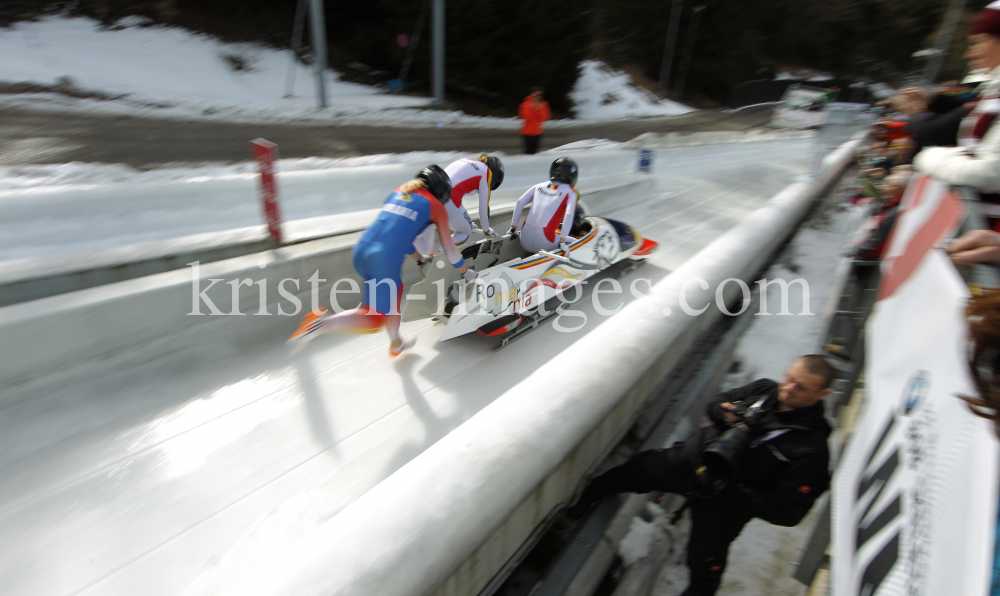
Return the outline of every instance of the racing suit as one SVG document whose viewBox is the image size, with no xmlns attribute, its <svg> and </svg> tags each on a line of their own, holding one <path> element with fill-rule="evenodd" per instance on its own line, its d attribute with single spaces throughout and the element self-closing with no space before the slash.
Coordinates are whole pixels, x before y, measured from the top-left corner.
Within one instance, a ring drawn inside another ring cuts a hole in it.
<svg viewBox="0 0 1000 596">
<path fill-rule="evenodd" d="M 473 229 L 473 222 L 468 212 L 463 205 L 463 199 L 466 194 L 479 193 L 479 216 L 482 229 L 487 232 L 490 230 L 489 219 L 489 208 L 492 174 L 486 164 L 477 160 L 463 158 L 449 164 L 445 169 L 452 183 L 452 195 L 445 205 L 451 230 L 455 233 L 451 236 L 455 245 L 460 244 L 470 237 Z M 432 230 L 427 230 L 417 238 L 414 245 L 423 256 L 434 252 L 434 235 Z"/>
<path fill-rule="evenodd" d="M 713 424 L 699 429 L 684 442 L 670 448 L 645 451 L 594 479 L 584 492 L 575 510 L 611 493 L 659 491 L 690 495 L 702 488 L 695 471 L 701 465 L 697 454 L 727 428 L 721 403 L 743 401 L 748 405 L 765 398 L 763 410 L 774 415 L 775 422 L 761 432 L 745 452 L 733 480 L 714 495 L 693 497 L 690 502 L 692 525 L 686 561 L 690 571 L 690 585 L 683 594 L 687 596 L 711 596 L 717 591 L 727 562 L 729 546 L 749 520 L 757 517 L 779 526 L 793 526 L 799 523 L 815 501 L 829 486 L 829 457 L 827 438 L 831 430 L 825 418 L 822 403 L 789 411 L 778 411 L 778 383 L 769 379 L 760 379 L 747 385 L 719 394 L 707 408 Z"/>
<path fill-rule="evenodd" d="M 448 259 L 456 267 L 461 267 L 465 262 L 450 239 L 448 216 L 442 204 L 427 191 L 422 189 L 411 192 L 396 191 L 388 197 L 378 218 L 363 234 L 353 250 L 352 257 L 355 268 L 366 281 L 362 302 L 383 315 L 398 314 L 399 303 L 403 288 L 401 277 L 401 268 L 405 258 L 414 252 L 414 240 L 425 230 L 436 230 Z M 396 289 L 396 295 L 392 296 L 392 289 Z M 392 285 L 384 282 L 391 281 Z"/>
<path fill-rule="evenodd" d="M 561 182 L 547 181 L 529 188 L 517 201 L 514 208 L 511 228 L 517 228 L 524 207 L 530 204 L 531 208 L 520 232 L 521 247 L 530 252 L 554 249 L 567 240 L 573 223 L 579 193 L 571 185 Z"/>
<path fill-rule="evenodd" d="M 374 223 L 365 231 L 352 252 L 353 265 L 364 280 L 361 307 L 325 315 L 326 308 L 305 313 L 298 329 L 290 339 L 296 341 L 326 333 L 372 333 L 384 327 L 392 341 L 388 352 L 394 357 L 415 345 L 415 338 L 405 339 L 400 336 L 401 315 L 399 309 L 403 291 L 401 268 L 406 256 L 416 256 L 413 243 L 417 236 L 426 229 L 437 229 L 448 260 L 461 271 L 464 267 L 464 261 L 451 240 L 448 227 L 448 216 L 442 204 L 426 190 L 407 183 L 389 196 Z"/>
</svg>

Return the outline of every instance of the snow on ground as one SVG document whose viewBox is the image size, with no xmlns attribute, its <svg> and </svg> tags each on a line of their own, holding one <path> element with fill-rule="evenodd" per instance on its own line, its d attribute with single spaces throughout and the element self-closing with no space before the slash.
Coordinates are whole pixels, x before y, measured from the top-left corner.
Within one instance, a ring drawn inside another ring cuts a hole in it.
<svg viewBox="0 0 1000 596">
<path fill-rule="evenodd" d="M 575 150 L 598 149 L 608 149 L 615 148 L 623 144 L 622 143 L 605 139 L 586 139 L 562 145 L 554 148 L 548 151 L 566 151 Z"/>
<path fill-rule="evenodd" d="M 767 309 L 770 315 L 757 315 L 738 345 L 734 361 L 739 363 L 739 368 L 728 375 L 725 384 L 730 387 L 742 385 L 762 377 L 780 378 L 794 359 L 804 354 L 818 352 L 828 323 L 824 314 L 827 302 L 837 279 L 838 255 L 848 236 L 849 223 L 853 221 L 852 213 L 842 201 L 834 200 L 827 204 L 824 210 L 805 223 L 792 241 L 765 274 L 765 280 L 782 279 L 790 283 L 797 279 L 803 279 L 809 290 L 808 310 L 803 309 L 801 284 L 790 285 L 788 292 L 788 314 L 780 315 L 781 287 L 775 283 L 768 284 Z"/>
<path fill-rule="evenodd" d="M 238 175 L 259 173 L 259 167 L 253 160 L 234 164 L 195 164 L 177 167 L 167 167 L 144 171 L 122 164 L 111 164 L 72 162 L 61 164 L 51 164 L 0 166 L 0 191 L 64 185 L 83 185 L 117 183 L 138 183 L 176 181 L 194 181 Z M 287 172 L 402 164 L 448 163 L 461 157 L 469 157 L 467 152 L 445 152 L 419 151 L 402 154 L 379 154 L 346 158 L 331 158 L 317 157 L 286 159 L 278 159 L 276 172 Z"/>
<path fill-rule="evenodd" d="M 0 166 L 0 191 L 67 185 L 85 185 L 119 183 L 141 183 L 175 181 L 198 181 L 207 179 L 259 173 L 257 162 L 247 161 L 234 164 L 208 163 L 159 168 L 144 171 L 122 164 L 72 162 L 59 164 L 34 164 L 10 166 Z M 344 169 L 382 165 L 446 163 L 471 155 L 467 152 L 417 151 L 401 154 L 391 153 L 342 158 L 315 157 L 279 159 L 275 170 L 284 173 L 300 171 Z M 541 152 L 548 153 L 597 149 L 614 149 L 622 144 L 608 139 L 589 139 L 568 144 Z M 493 154 L 505 159 L 509 156 L 501 151 Z"/>
<path fill-rule="evenodd" d="M 622 567 L 630 566 L 639 560 L 648 556 L 650 552 L 652 543 L 656 539 L 657 529 L 653 522 L 647 522 L 637 516 L 632 519 L 627 535 L 619 542 L 617 550 L 618 554 L 622 559 Z"/>
<path fill-rule="evenodd" d="M 612 69 L 600 61 L 586 60 L 581 65 L 581 74 L 570 96 L 575 105 L 574 113 L 577 118 L 586 120 L 619 118 L 641 116 L 669 116 L 682 114 L 694 111 L 690 107 L 668 100 L 660 100 L 644 89 L 634 86 L 629 75 Z"/>
<path fill-rule="evenodd" d="M 50 17 L 34 22 L 22 22 L 0 32 L 0 54 L 9 58 L 0 62 L 0 83 L 27 83 L 45 86 L 53 91 L 0 95 L 0 107 L 8 106 L 210 120 L 268 122 L 314 121 L 391 126 L 442 126 L 519 128 L 519 119 L 470 116 L 458 111 L 428 109 L 431 98 L 388 94 L 376 88 L 341 81 L 333 70 L 328 77 L 329 109 L 317 110 L 311 68 L 291 61 L 291 52 L 247 44 L 229 44 L 181 29 L 153 26 L 139 17 L 127 17 L 108 29 L 88 18 Z M 659 102 L 632 86 L 627 75 L 613 72 L 596 62 L 585 62 L 582 76 L 572 96 L 579 104 L 578 117 L 586 120 L 682 114 L 692 109 L 670 102 Z M 294 80 L 293 97 L 284 97 L 288 78 Z M 245 66 L 235 71 L 234 64 Z"/>
</svg>

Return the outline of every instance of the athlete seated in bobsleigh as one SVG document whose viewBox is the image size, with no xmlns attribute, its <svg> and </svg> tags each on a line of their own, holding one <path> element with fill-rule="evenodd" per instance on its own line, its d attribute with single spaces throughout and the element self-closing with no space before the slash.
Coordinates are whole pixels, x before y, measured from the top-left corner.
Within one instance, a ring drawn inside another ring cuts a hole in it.
<svg viewBox="0 0 1000 596">
<path fill-rule="evenodd" d="M 529 188 L 518 200 L 515 205 L 509 234 L 512 239 L 520 237 L 521 246 L 528 252 L 550 251 L 559 248 L 565 256 L 570 254 L 570 248 L 567 240 L 571 237 L 576 217 L 579 194 L 574 187 L 578 178 L 579 168 L 575 161 L 569 158 L 562 157 L 555 160 L 550 167 L 550 179 Z M 528 205 L 532 206 L 519 233 L 517 226 L 524 209 Z"/>
</svg>

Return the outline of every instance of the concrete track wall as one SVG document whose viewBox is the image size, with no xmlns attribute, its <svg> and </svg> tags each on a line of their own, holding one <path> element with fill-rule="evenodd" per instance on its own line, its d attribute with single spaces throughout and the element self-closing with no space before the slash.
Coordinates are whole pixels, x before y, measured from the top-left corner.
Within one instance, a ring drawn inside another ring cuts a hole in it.
<svg viewBox="0 0 1000 596">
<path fill-rule="evenodd" d="M 236 229 L 204 233 L 182 237 L 72 253 L 0 262 L 0 307 L 183 268 L 190 262 L 197 261 L 204 264 L 265 251 L 275 247 L 264 224 Z M 288 245 L 363 231 L 377 217 L 380 208 L 288 221 L 283 226 L 284 245 Z M 642 194 L 652 192 L 654 184 L 649 175 L 633 173 L 603 177 L 586 181 L 581 189 L 581 196 L 592 209 L 598 209 L 611 197 L 620 193 Z M 491 202 L 494 228 L 502 232 L 506 229 L 514 203 L 522 190 L 496 192 Z M 468 210 L 478 222 L 478 208 L 472 207 Z"/>
<path fill-rule="evenodd" d="M 838 179 L 853 157 L 857 140 L 838 149 L 821 179 L 793 184 L 654 287 L 649 296 L 634 302 L 552 360 L 303 539 L 298 545 L 248 574 L 215 577 L 206 582 L 203 594 L 446 595 L 477 595 L 552 510 L 569 499 L 583 475 L 628 428 L 644 402 L 662 382 L 698 335 L 722 314 L 714 307 L 716 290 L 725 279 L 738 278 L 750 283 L 772 253 L 795 229 L 818 195 Z M 709 305 L 701 316 L 685 316 L 681 307 L 684 298 L 694 308 Z M 730 300 L 740 289 L 732 282 L 723 294 Z M 697 281 L 708 282 L 704 290 Z"/>
<path fill-rule="evenodd" d="M 831 158 L 823 180 L 795 183 L 660 283 L 648 297 L 631 304 L 361 498 L 330 519 L 282 556 L 238 577 L 206 578 L 204 594 L 477 594 L 553 508 L 566 501 L 587 469 L 626 431 L 641 406 L 703 329 L 721 314 L 712 306 L 700 317 L 683 316 L 678 306 L 682 294 L 694 308 L 713 303 L 715 286 L 726 278 L 751 276 L 796 226 L 818 192 L 838 178 L 850 158 L 850 146 Z M 309 293 L 307 280 L 317 271 L 329 281 L 351 271 L 349 250 L 358 237 L 357 232 L 203 265 L 195 279 L 188 268 L 0 308 L 0 343 L 6 356 L 0 364 L 0 382 L 9 386 L 80 363 L 135 353 L 146 359 L 157 356 L 157 338 L 205 329 L 213 317 L 190 315 L 191 311 L 209 312 L 193 287 L 203 290 L 220 312 L 231 312 L 236 301 L 246 316 L 258 312 L 261 284 L 266 290 L 265 308 L 273 312 L 281 299 L 277 288 L 282 279 L 299 279 L 298 298 Z M 606 194 L 586 198 L 595 212 L 617 192 L 609 188 Z M 706 279 L 710 288 L 684 285 L 692 278 Z M 669 306 L 674 316 L 658 316 Z M 220 279 L 207 291 L 208 279 Z M 728 296 L 739 290 L 730 283 Z M 416 274 L 408 270 L 404 282 Z"/>
<path fill-rule="evenodd" d="M 311 292 L 310 278 L 319 271 L 318 291 L 323 305 L 333 280 L 357 278 L 351 263 L 351 251 L 362 231 L 379 212 L 375 211 L 339 216 L 336 221 L 325 221 L 316 240 L 199 265 L 197 273 L 188 263 L 210 258 L 215 251 L 240 253 L 260 243 L 239 232 L 227 233 L 205 246 L 168 241 L 146 258 L 127 248 L 110 250 L 104 261 L 90 266 L 87 259 L 65 262 L 55 259 L 48 270 L 21 271 L 27 279 L 17 279 L 15 267 L 9 267 L 10 279 L 0 279 L 0 292 L 31 296 L 52 291 L 60 294 L 0 308 L 0 347 L 6 355 L 0 362 L 0 383 L 14 384 L 76 365 L 141 349 L 148 358 L 156 357 L 156 341 L 164 335 L 178 333 L 213 320 L 212 313 L 252 315 L 260 310 L 262 286 L 266 311 L 274 314 L 279 307 L 288 313 L 295 307 L 281 295 L 279 285 L 285 280 L 284 290 L 298 296 Z M 656 187 L 652 179 L 642 173 L 596 180 L 582 196 L 594 211 L 623 192 L 646 196 Z M 499 226 L 508 225 L 513 201 L 509 196 L 494 211 Z M 404 268 L 404 284 L 417 281 L 416 268 L 408 261 Z M 119 276 L 158 270 L 166 271 L 115 283 Z M 79 284 L 101 284 L 97 287 L 72 292 Z M 338 235 L 322 238 L 332 231 Z M 30 273 L 45 273 L 33 278 Z"/>
</svg>

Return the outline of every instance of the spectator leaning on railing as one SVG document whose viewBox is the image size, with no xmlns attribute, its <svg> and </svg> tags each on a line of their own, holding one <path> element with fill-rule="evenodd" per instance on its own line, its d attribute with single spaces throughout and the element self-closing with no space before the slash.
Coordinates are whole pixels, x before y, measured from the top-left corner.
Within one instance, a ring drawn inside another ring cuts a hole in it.
<svg viewBox="0 0 1000 596">
<path fill-rule="evenodd" d="M 964 79 L 961 85 L 936 93 L 924 89 L 914 88 L 903 89 L 889 100 L 889 104 L 908 118 L 904 129 L 912 136 L 917 152 L 931 146 L 954 147 L 958 145 L 959 126 L 969 110 L 964 106 L 977 95 L 972 89 L 989 77 L 986 72 L 976 71 Z"/>
<path fill-rule="evenodd" d="M 966 309 L 969 337 L 968 362 L 971 376 L 977 390 L 976 395 L 959 396 L 968 403 L 974 413 L 993 422 L 995 434 L 1000 438 L 1000 289 L 994 289 L 971 299 Z M 977 230 L 967 234 L 953 244 L 949 250 L 962 243 L 971 250 L 965 250 L 965 259 L 960 257 L 961 252 L 952 253 L 952 258 L 957 262 L 996 262 L 1000 257 L 997 232 Z M 993 572 L 990 595 L 1000 594 L 1000 519 L 998 519 L 994 539 Z"/>
<path fill-rule="evenodd" d="M 989 77 L 980 85 L 978 99 L 966 105 L 972 107 L 959 126 L 958 147 L 928 147 L 919 153 L 914 162 L 917 171 L 927 173 L 951 184 L 971 186 L 983 193 L 1000 193 L 1000 129 L 991 125 L 1000 110 L 1000 1 L 995 1 L 978 13 L 970 26 L 969 33 L 969 47 L 965 55 L 972 69 L 986 69 Z"/>
</svg>

